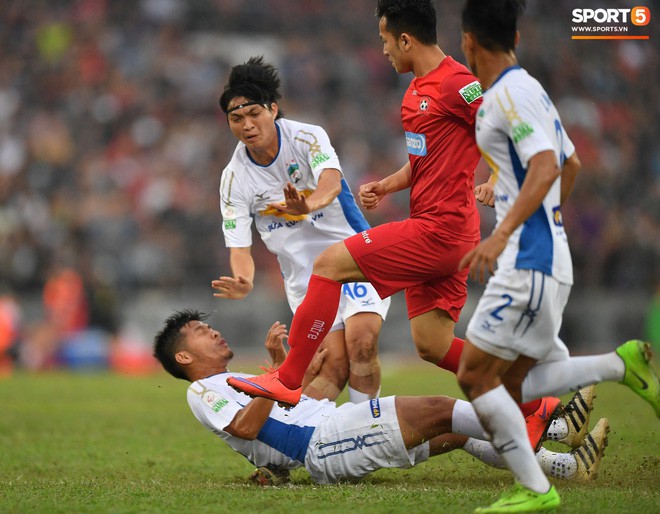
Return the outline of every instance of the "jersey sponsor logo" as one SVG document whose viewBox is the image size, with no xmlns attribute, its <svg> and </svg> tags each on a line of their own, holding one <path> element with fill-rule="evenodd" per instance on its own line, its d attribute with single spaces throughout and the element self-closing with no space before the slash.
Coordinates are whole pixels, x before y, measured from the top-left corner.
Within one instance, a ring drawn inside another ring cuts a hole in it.
<svg viewBox="0 0 660 514">
<path fill-rule="evenodd" d="M 372 241 L 367 231 L 365 230 L 361 232 L 361 234 L 365 243 L 368 244 L 372 243 Z"/>
<path fill-rule="evenodd" d="M 325 153 L 321 153 L 321 154 L 316 155 L 312 160 L 311 164 L 313 169 L 317 168 L 318 166 L 324 162 L 328 161 L 331 157 L 329 155 Z"/>
<path fill-rule="evenodd" d="M 557 206 L 552 209 L 553 215 L 553 223 L 558 227 L 563 227 L 563 220 L 560 208 L 560 206 Z"/>
<path fill-rule="evenodd" d="M 217 413 L 229 403 L 228 400 L 221 397 L 216 393 L 212 391 L 207 391 L 202 394 L 202 400 L 212 411 Z"/>
<path fill-rule="evenodd" d="M 459 93 L 466 102 L 468 104 L 470 104 L 482 96 L 482 90 L 479 81 L 475 81 L 460 89 Z"/>
<path fill-rule="evenodd" d="M 313 323 L 307 336 L 307 338 L 314 340 L 318 339 L 324 332 L 325 322 L 317 319 Z"/>
<path fill-rule="evenodd" d="M 236 219 L 225 219 L 224 222 L 224 228 L 228 230 L 235 229 L 236 229 L 237 224 L 236 223 Z"/>
<path fill-rule="evenodd" d="M 300 142 L 307 144 L 309 147 L 309 151 L 311 158 L 311 167 L 314 169 L 324 162 L 328 161 L 331 157 L 326 153 L 322 152 L 318 139 L 315 134 L 301 130 L 300 130 L 294 139 Z"/>
<path fill-rule="evenodd" d="M 405 132 L 405 134 L 407 147 L 409 155 L 424 156 L 427 154 L 426 138 L 424 134 L 419 134 L 411 132 Z"/>
<path fill-rule="evenodd" d="M 291 182 L 295 184 L 295 183 L 299 182 L 302 178 L 302 174 L 297 163 L 293 162 L 288 166 L 287 173 Z"/>
<path fill-rule="evenodd" d="M 534 131 L 533 127 L 526 122 L 522 120 L 521 122 L 512 127 L 512 131 L 513 139 L 514 143 L 517 143 L 524 139 L 533 133 Z"/>
<path fill-rule="evenodd" d="M 381 411 L 378 398 L 375 398 L 370 400 L 370 407 L 373 419 L 374 418 L 379 418 L 381 415 Z"/>
</svg>

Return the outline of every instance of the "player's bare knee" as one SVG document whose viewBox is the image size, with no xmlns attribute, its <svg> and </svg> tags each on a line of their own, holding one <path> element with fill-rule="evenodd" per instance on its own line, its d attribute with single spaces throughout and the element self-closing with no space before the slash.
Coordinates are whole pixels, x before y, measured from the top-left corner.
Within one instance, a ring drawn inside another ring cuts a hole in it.
<svg viewBox="0 0 660 514">
<path fill-rule="evenodd" d="M 361 334 L 358 336 L 351 337 L 350 341 L 347 341 L 349 360 L 355 362 L 368 362 L 376 359 L 378 355 L 377 336 L 368 333 L 366 334 Z"/>
<path fill-rule="evenodd" d="M 479 374 L 473 369 L 469 369 L 463 366 L 460 366 L 457 372 L 457 379 L 459 384 L 461 388 L 468 398 L 473 399 L 475 396 L 474 395 L 478 396 L 477 392 L 477 388 L 479 383 Z"/>
<path fill-rule="evenodd" d="M 417 355 L 422 359 L 428 362 L 435 364 L 443 358 L 439 354 L 436 347 L 421 345 L 416 345 Z"/>
</svg>

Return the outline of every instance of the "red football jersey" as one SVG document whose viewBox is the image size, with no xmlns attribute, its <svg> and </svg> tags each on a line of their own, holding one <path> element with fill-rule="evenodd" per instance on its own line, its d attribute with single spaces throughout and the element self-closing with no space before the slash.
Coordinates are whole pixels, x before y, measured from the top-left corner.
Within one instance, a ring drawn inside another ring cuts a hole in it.
<svg viewBox="0 0 660 514">
<path fill-rule="evenodd" d="M 474 134 L 476 113 L 482 101 L 479 83 L 466 67 L 447 56 L 437 68 L 423 77 L 414 77 L 402 101 L 401 113 L 412 172 L 412 180 L 410 192 L 410 217 L 421 217 L 434 222 L 440 232 L 464 241 L 477 240 L 480 234 L 480 223 L 474 195 L 474 172 L 480 157 Z"/>
</svg>

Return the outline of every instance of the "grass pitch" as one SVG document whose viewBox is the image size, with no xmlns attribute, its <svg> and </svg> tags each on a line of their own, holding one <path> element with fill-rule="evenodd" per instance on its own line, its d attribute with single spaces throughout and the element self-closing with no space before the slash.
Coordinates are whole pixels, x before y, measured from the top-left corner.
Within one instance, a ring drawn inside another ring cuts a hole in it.
<svg viewBox="0 0 660 514">
<path fill-rule="evenodd" d="M 17 374 L 0 382 L 0 512 L 5 513 L 294 513 L 339 512 L 370 513 L 465 513 L 495 500 L 512 481 L 509 472 L 491 469 L 461 451 L 438 457 L 411 470 L 380 470 L 357 485 L 319 486 L 312 484 L 304 470 L 294 472 L 291 486 L 258 488 L 245 480 L 254 467 L 200 425 L 188 410 L 185 398 L 186 383 L 162 374 L 144 377 L 129 377 L 112 374 Z M 599 417 L 608 416 L 611 426 L 610 443 L 597 480 L 587 485 L 555 480 L 562 497 L 560 512 L 597 513 L 660 512 L 660 423 L 649 406 L 620 385 L 601 383 L 598 387 L 591 427 Z M 425 394 L 442 393 L 461 397 L 454 376 L 421 362 L 409 364 L 384 364 L 382 394 Z M 232 369 L 256 372 L 256 367 L 244 363 Z"/>
</svg>

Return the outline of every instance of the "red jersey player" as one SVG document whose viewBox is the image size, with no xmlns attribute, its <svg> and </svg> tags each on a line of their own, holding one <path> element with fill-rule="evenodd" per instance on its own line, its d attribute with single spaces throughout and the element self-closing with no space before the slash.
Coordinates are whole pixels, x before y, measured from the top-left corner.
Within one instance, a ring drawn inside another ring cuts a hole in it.
<svg viewBox="0 0 660 514">
<path fill-rule="evenodd" d="M 362 185 L 358 196 L 366 209 L 374 209 L 386 194 L 410 188 L 410 217 L 404 221 L 388 223 L 369 229 L 327 248 L 315 261 L 306 296 L 293 318 L 288 341 L 291 350 L 285 361 L 278 369 L 250 379 L 230 378 L 228 384 L 250 395 L 270 398 L 287 405 L 297 405 L 301 394 L 301 383 L 306 369 L 336 314 L 343 282 L 370 281 L 383 299 L 404 289 L 413 339 L 421 358 L 456 373 L 464 341 L 454 336 L 454 328 L 467 296 L 467 269 L 459 270 L 460 259 L 478 244 L 480 237 L 475 195 L 484 203 L 491 204 L 492 188 L 474 189 L 474 172 L 480 157 L 474 135 L 476 114 L 481 101 L 481 89 L 478 81 L 464 66 L 444 54 L 437 44 L 435 10 L 430 1 L 380 0 L 376 12 L 384 52 L 398 73 L 412 72 L 415 76 L 406 92 L 401 109 L 409 160 L 401 169 L 379 181 Z M 559 399 L 547 399 L 546 411 L 551 413 L 561 405 Z M 540 400 L 523 408 L 525 415 L 532 414 L 539 406 Z"/>
</svg>

